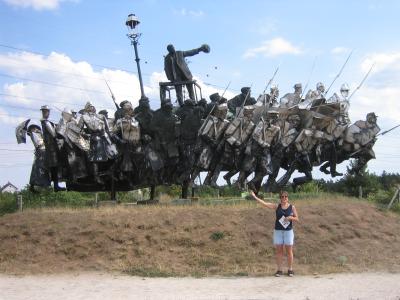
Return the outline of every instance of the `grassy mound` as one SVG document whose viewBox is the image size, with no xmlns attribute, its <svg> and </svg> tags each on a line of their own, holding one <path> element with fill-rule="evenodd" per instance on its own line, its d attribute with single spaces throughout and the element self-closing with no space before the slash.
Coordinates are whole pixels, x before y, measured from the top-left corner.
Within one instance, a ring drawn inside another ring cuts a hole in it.
<svg viewBox="0 0 400 300">
<path fill-rule="evenodd" d="M 47 273 L 78 271 L 117 271 L 142 276 L 199 276 L 222 275 L 227 276 L 268 275 L 275 271 L 274 250 L 272 244 L 272 231 L 275 218 L 274 212 L 251 201 L 243 204 L 210 206 L 171 206 L 125 207 L 90 209 L 53 209 L 31 210 L 0 217 L 0 272 L 14 274 Z M 330 196 L 314 199 L 293 201 L 300 215 L 300 222 L 295 225 L 295 271 L 301 274 L 366 271 L 371 270 L 400 271 L 400 216 L 391 212 L 381 211 L 368 202 L 336 196 Z"/>
</svg>

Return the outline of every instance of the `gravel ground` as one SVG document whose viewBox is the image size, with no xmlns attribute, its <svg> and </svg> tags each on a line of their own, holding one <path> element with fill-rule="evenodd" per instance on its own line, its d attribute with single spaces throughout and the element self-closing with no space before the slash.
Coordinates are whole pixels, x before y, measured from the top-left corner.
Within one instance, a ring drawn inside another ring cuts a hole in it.
<svg viewBox="0 0 400 300">
<path fill-rule="evenodd" d="M 0 300 L 29 299 L 86 299 L 158 299 L 262 299 L 374 299 L 395 299 L 400 300 L 400 274 L 380 273 L 340 274 L 286 277 L 228 278 L 145 278 L 120 275 L 92 273 L 83 273 L 79 274 L 49 275 L 16 276 L 0 275 Z"/>
</svg>

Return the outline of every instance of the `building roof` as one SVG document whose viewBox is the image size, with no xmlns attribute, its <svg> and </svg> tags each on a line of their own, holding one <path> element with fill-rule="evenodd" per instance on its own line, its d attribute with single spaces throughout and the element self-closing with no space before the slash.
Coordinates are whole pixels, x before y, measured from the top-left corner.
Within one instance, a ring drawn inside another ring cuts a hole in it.
<svg viewBox="0 0 400 300">
<path fill-rule="evenodd" d="M 15 190 L 19 190 L 18 189 L 16 186 L 9 182 L 8 181 L 5 185 L 0 188 L 0 193 L 8 187 L 11 187 L 15 189 Z"/>
</svg>

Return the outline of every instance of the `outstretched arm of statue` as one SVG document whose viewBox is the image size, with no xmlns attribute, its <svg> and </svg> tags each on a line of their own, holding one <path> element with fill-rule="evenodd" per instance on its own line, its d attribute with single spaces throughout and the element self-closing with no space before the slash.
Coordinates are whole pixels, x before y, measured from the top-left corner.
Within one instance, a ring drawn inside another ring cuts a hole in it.
<svg viewBox="0 0 400 300">
<path fill-rule="evenodd" d="M 199 52 L 200 54 L 200 48 L 198 48 L 194 49 L 185 51 L 182 51 L 183 56 L 186 57 L 197 55 Z"/>
<path fill-rule="evenodd" d="M 207 44 L 203 44 L 201 47 L 190 50 L 184 51 L 182 51 L 183 56 L 185 57 L 192 56 L 196 55 L 202 51 L 203 52 L 208 53 L 210 52 L 210 48 Z"/>
</svg>

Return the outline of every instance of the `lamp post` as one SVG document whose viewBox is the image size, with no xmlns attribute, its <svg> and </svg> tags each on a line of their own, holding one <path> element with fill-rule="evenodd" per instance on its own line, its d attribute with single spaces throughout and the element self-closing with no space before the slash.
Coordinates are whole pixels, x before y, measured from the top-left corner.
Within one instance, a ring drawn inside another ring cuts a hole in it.
<svg viewBox="0 0 400 300">
<path fill-rule="evenodd" d="M 140 22 L 138 18 L 135 14 L 129 14 L 125 24 L 126 24 L 127 27 L 129 32 L 126 36 L 131 40 L 131 44 L 133 45 L 135 53 L 135 59 L 137 66 L 138 73 L 140 86 L 141 94 L 141 98 L 145 98 L 142 76 L 140 66 L 140 60 L 138 55 L 138 51 L 137 47 L 138 41 L 141 35 L 142 34 L 138 32 L 136 27 L 138 26 Z"/>
</svg>

